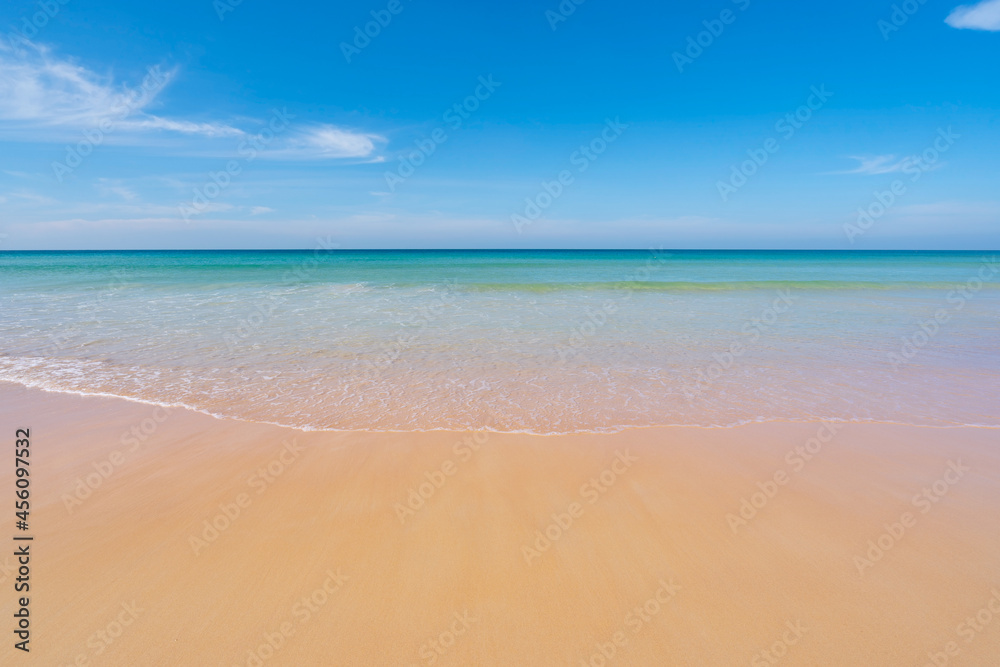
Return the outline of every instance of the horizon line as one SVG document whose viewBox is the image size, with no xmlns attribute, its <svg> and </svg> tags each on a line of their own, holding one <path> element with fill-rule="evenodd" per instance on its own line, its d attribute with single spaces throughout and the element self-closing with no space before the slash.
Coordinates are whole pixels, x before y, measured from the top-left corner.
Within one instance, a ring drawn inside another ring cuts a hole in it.
<svg viewBox="0 0 1000 667">
<path fill-rule="evenodd" d="M 38 252 L 88 252 L 92 253 L 107 252 L 308 252 L 313 251 L 336 252 L 648 252 L 652 251 L 661 252 L 832 252 L 855 253 L 891 253 L 896 252 L 919 253 L 987 253 L 1000 252 L 1000 248 L 992 249 L 935 249 L 889 248 L 860 249 L 854 248 L 667 248 L 663 247 L 623 248 L 434 248 L 315 248 L 303 247 L 301 248 L 131 248 L 61 249 L 57 248 L 35 249 L 0 249 L 0 253 Z"/>
</svg>

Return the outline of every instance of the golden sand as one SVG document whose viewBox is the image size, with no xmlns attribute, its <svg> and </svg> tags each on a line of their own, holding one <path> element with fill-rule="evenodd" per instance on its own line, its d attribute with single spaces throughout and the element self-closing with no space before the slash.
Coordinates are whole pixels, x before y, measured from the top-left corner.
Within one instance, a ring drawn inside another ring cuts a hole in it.
<svg viewBox="0 0 1000 667">
<path fill-rule="evenodd" d="M 0 557 L 0 612 L 7 626 L 0 664 L 71 665 L 853 665 L 1000 665 L 1000 431 L 992 429 L 770 423 L 729 429 L 649 428 L 616 433 L 542 437 L 518 434 L 304 432 L 106 398 L 48 393 L 0 385 L 2 428 L 12 448 L 15 428 L 32 429 L 31 656 L 13 649 L 14 557 Z M 13 462 L 0 468 L 0 492 L 13 501 Z M 12 501 L 4 520 L 7 545 L 15 531 Z"/>
</svg>

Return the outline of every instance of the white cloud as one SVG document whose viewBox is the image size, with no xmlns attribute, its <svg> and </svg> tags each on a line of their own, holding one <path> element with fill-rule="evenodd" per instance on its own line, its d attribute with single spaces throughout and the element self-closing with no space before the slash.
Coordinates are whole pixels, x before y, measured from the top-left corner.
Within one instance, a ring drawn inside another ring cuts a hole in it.
<svg viewBox="0 0 1000 667">
<path fill-rule="evenodd" d="M 55 200 L 49 197 L 35 193 L 29 190 L 20 190 L 18 191 L 10 192 L 6 193 L 5 200 L 6 202 L 12 199 L 24 202 L 30 202 L 35 204 L 44 205 L 52 204 Z"/>
<path fill-rule="evenodd" d="M 211 137 L 240 136 L 245 135 L 244 131 L 228 125 L 217 123 L 198 123 L 187 121 L 177 121 L 148 115 L 141 119 L 125 121 L 119 126 L 126 129 L 141 130 L 165 130 L 188 134 L 196 134 Z"/>
<path fill-rule="evenodd" d="M 139 112 L 153 101 L 158 93 L 174 77 L 174 72 L 155 72 L 156 85 L 137 90 L 118 90 L 109 77 L 103 77 L 70 61 L 56 58 L 48 47 L 27 43 L 22 47 L 0 47 L 0 119 L 45 126 L 59 125 L 92 126 L 103 120 Z"/>
<path fill-rule="evenodd" d="M 984 0 L 974 5 L 961 5 L 951 12 L 945 20 L 947 24 L 955 28 L 991 31 L 1000 31 L 1000 0 Z"/>
<path fill-rule="evenodd" d="M 164 71 L 157 67 L 150 68 L 142 83 L 131 88 L 114 82 L 111 76 L 103 76 L 71 60 L 56 56 L 49 47 L 25 40 L 7 44 L 0 39 L 0 121 L 20 138 L 28 136 L 41 141 L 64 141 L 67 134 L 52 132 L 54 127 L 74 132 L 90 130 L 112 123 L 116 138 L 128 143 L 149 142 L 162 133 L 196 136 L 212 139 L 251 136 L 253 129 L 244 130 L 222 122 L 202 122 L 164 117 L 150 113 L 163 89 L 176 77 L 177 70 Z M 377 145 L 387 141 L 383 136 L 342 128 L 327 123 L 285 130 L 260 156 L 265 159 L 318 160 L 353 158 L 379 162 L 385 157 L 377 155 Z M 232 147 L 218 146 L 208 149 L 210 154 L 232 155 Z M 27 129 L 39 131 L 27 136 Z"/>
<path fill-rule="evenodd" d="M 940 202 L 899 206 L 896 212 L 901 215 L 933 217 L 937 217 L 943 220 L 988 220 L 995 223 L 1000 217 L 1000 202 L 972 202 L 947 201 Z"/>
<path fill-rule="evenodd" d="M 95 184 L 98 190 L 103 196 L 116 195 L 126 201 L 133 201 L 138 199 L 138 195 L 131 189 L 123 185 L 120 181 L 116 180 L 102 178 Z"/>
<path fill-rule="evenodd" d="M 376 137 L 373 135 L 353 133 L 326 125 L 312 129 L 306 136 L 306 144 L 316 149 L 325 157 L 365 157 L 371 154 L 375 148 L 373 141 Z"/>
<path fill-rule="evenodd" d="M 928 162 L 920 156 L 916 155 L 898 158 L 894 155 L 880 155 L 878 156 L 849 156 L 849 158 L 858 161 L 859 165 L 852 169 L 841 171 L 826 172 L 826 174 L 836 175 L 849 174 L 878 175 L 905 171 L 912 174 L 914 169 L 919 169 L 924 172 L 938 170 L 946 164 L 943 160 Z"/>
<path fill-rule="evenodd" d="M 376 151 L 376 143 L 386 142 L 385 138 L 377 134 L 365 133 L 341 128 L 331 125 L 317 125 L 301 129 L 293 135 L 281 146 L 261 152 L 261 157 L 280 159 L 298 159 L 307 160 L 341 158 L 367 158 Z"/>
<path fill-rule="evenodd" d="M 850 159 L 858 161 L 859 164 L 853 169 L 843 171 L 829 172 L 833 174 L 861 174 L 874 175 L 897 172 L 903 168 L 908 158 L 897 159 L 895 155 L 880 155 L 876 156 L 849 156 Z"/>
<path fill-rule="evenodd" d="M 250 215 L 257 215 L 269 213 L 275 211 L 272 208 L 264 206 L 254 206 L 250 208 Z"/>
<path fill-rule="evenodd" d="M 153 104 L 160 93 L 176 77 L 176 70 L 164 71 L 157 67 L 151 67 L 140 84 L 133 87 L 116 84 L 110 76 L 102 76 L 70 60 L 59 58 L 46 46 L 24 41 L 17 46 L 0 43 L 0 120 L 9 121 L 19 129 L 65 127 L 72 129 L 91 129 L 112 121 L 117 131 L 137 133 L 159 130 L 212 137 L 243 135 L 242 130 L 221 123 L 200 123 L 162 118 L 148 113 L 146 109 Z"/>
</svg>

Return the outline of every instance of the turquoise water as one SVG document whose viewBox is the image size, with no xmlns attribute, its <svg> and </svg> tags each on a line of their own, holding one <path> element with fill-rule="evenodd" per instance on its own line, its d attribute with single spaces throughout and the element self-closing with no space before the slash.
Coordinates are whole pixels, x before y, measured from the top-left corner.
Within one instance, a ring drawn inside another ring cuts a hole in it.
<svg viewBox="0 0 1000 667">
<path fill-rule="evenodd" d="M 933 424 L 1000 425 L 1000 267 L 991 253 L 688 251 L 320 251 L 0 252 L 0 380 L 60 391 L 113 395 L 155 403 L 185 405 L 217 415 L 315 429 L 409 430 L 485 428 L 542 433 L 597 431 L 662 424 L 733 425 L 749 421 L 827 419 Z"/>
</svg>

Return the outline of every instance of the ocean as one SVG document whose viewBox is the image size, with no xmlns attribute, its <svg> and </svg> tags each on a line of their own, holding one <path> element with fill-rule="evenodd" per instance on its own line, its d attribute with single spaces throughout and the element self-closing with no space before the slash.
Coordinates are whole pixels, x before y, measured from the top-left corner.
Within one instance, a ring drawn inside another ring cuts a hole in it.
<svg viewBox="0 0 1000 667">
<path fill-rule="evenodd" d="M 751 422 L 827 420 L 931 425 L 1000 425 L 1000 266 L 992 252 L 716 251 L 363 251 L 319 249 L 295 251 L 0 252 L 0 380 L 53 391 L 117 396 L 162 405 L 183 405 L 215 415 L 313 430 L 492 430 L 551 434 L 663 425 L 730 426 Z"/>
</svg>

